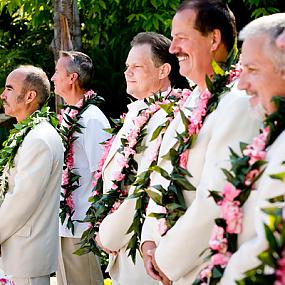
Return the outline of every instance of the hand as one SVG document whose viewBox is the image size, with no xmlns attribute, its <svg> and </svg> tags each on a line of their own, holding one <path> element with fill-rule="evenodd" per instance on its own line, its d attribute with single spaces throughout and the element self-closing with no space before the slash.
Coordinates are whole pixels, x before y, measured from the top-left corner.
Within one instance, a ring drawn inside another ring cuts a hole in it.
<svg viewBox="0 0 285 285">
<path fill-rule="evenodd" d="M 172 283 L 173 282 L 168 279 L 168 278 L 162 271 L 157 264 L 155 258 L 155 249 L 149 249 L 148 252 L 149 255 L 152 256 L 152 262 L 153 266 L 158 273 L 162 280 L 160 281 L 164 284 L 162 285 L 171 285 Z"/>
<path fill-rule="evenodd" d="M 142 248 L 143 261 L 146 272 L 151 278 L 155 280 L 162 281 L 161 277 L 160 277 L 158 272 L 155 269 L 152 263 L 152 257 L 153 256 L 149 255 L 149 251 L 157 249 L 156 248 L 156 246 L 154 242 L 152 241 L 147 241 L 143 243 Z"/>
<path fill-rule="evenodd" d="M 99 235 L 98 233 L 95 238 L 96 243 L 98 247 L 99 247 L 104 251 L 109 254 L 116 255 L 117 255 L 117 252 L 116 251 L 112 251 L 102 245 Z"/>
</svg>

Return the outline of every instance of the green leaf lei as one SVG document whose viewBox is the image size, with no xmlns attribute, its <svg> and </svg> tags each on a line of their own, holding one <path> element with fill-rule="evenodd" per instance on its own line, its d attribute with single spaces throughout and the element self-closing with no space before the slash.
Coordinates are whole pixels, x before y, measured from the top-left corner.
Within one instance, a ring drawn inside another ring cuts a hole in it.
<svg viewBox="0 0 285 285">
<path fill-rule="evenodd" d="M 135 187 L 133 194 L 128 197 L 128 199 L 136 199 L 135 213 L 134 214 L 133 221 L 126 234 L 132 234 L 130 239 L 127 245 L 128 256 L 131 256 L 133 262 L 135 263 L 136 259 L 136 253 L 139 248 L 141 241 L 141 235 L 142 227 L 146 217 L 146 209 L 148 205 L 149 201 L 149 196 L 146 190 L 150 184 L 150 177 L 153 170 L 152 170 L 157 164 L 158 154 L 159 148 L 158 148 L 156 157 L 151 163 L 147 171 L 137 174 L 136 180 L 133 184 Z M 175 111 L 178 106 L 180 96 L 168 96 L 170 102 L 167 104 L 160 104 L 161 109 L 163 109 L 167 114 L 166 121 L 155 130 L 152 135 L 151 141 L 160 138 L 160 142 L 161 141 L 167 128 L 172 120 L 176 116 L 176 111 Z M 173 92 L 181 93 L 181 97 L 183 98 L 185 90 L 176 90 Z M 190 94 L 190 90 L 185 91 Z M 184 100 L 186 100 L 187 96 L 185 96 Z"/>
<path fill-rule="evenodd" d="M 73 153 L 72 149 L 73 143 L 78 137 L 74 136 L 74 132 L 81 133 L 83 126 L 78 122 L 82 117 L 82 115 L 87 109 L 90 105 L 98 106 L 105 100 L 99 96 L 90 89 L 83 98 L 82 105 L 78 107 L 76 106 L 65 105 L 64 107 L 65 111 L 68 107 L 71 112 L 74 111 L 78 113 L 73 117 L 68 114 L 69 112 L 64 114 L 63 118 L 65 125 L 61 123 L 60 132 L 64 146 L 65 147 L 63 172 L 67 172 L 67 183 L 63 183 L 61 187 L 64 191 L 61 193 L 62 199 L 60 202 L 60 211 L 59 215 L 62 225 L 66 219 L 67 220 L 66 227 L 74 234 L 74 221 L 72 217 L 74 213 L 74 207 L 72 199 L 72 194 L 80 185 L 80 175 L 76 174 L 73 167 L 69 168 L 67 164 L 69 159 L 72 159 Z"/>
<path fill-rule="evenodd" d="M 158 205 L 159 205 L 166 210 L 162 213 L 152 213 L 148 216 L 154 217 L 159 220 L 164 221 L 164 232 L 160 235 L 164 235 L 170 228 L 174 226 L 176 222 L 185 212 L 187 208 L 183 194 L 183 191 L 194 191 L 197 189 L 188 181 L 187 177 L 191 177 L 190 172 L 184 167 L 180 167 L 180 158 L 190 150 L 195 143 L 198 133 L 189 135 L 188 128 L 191 118 L 187 118 L 181 110 L 181 117 L 185 127 L 185 131 L 181 134 L 177 134 L 178 147 L 170 149 L 169 153 L 164 156 L 164 158 L 170 160 L 173 168 L 171 173 L 168 173 L 157 165 L 151 166 L 150 170 L 158 172 L 161 176 L 170 181 L 169 185 L 166 189 L 159 185 L 152 186 L 156 191 L 149 189 L 146 190 L 151 199 Z M 237 55 L 236 51 L 234 49 L 229 55 L 226 62 L 220 66 L 216 62 L 212 62 L 214 73 L 212 80 L 206 74 L 206 82 L 208 90 L 211 94 L 206 107 L 206 114 L 202 118 L 202 124 L 207 116 L 217 108 L 221 95 L 230 90 L 229 83 L 236 79 L 239 75 L 239 70 L 236 69 Z"/>
<path fill-rule="evenodd" d="M 93 238 L 97 233 L 101 222 L 108 214 L 112 212 L 112 209 L 115 203 L 122 203 L 128 196 L 128 191 L 122 191 L 122 189 L 125 189 L 134 183 L 136 178 L 137 164 L 136 160 L 134 159 L 134 155 L 130 155 L 128 159 L 128 167 L 124 167 L 121 174 L 125 175 L 125 179 L 118 181 L 112 181 L 117 185 L 117 189 L 111 189 L 106 193 L 101 196 L 95 195 L 91 198 L 92 204 L 88 211 L 88 214 L 84 221 L 90 223 L 90 227 L 83 233 L 80 244 L 80 248 L 74 253 L 80 255 L 87 253 L 91 251 L 96 255 L 100 255 L 101 251 L 97 246 Z M 147 126 L 150 119 L 154 114 L 153 112 L 145 123 L 141 128 L 139 133 L 137 137 L 137 142 L 132 148 L 136 153 L 140 153 L 146 148 L 143 144 L 143 138 L 145 137 L 146 133 Z M 166 98 L 160 94 L 155 94 L 152 97 L 145 99 L 146 104 L 149 106 L 162 102 Z M 123 151 L 126 146 L 128 146 L 128 142 L 126 138 L 121 138 L 121 145 L 119 149 L 120 153 L 124 154 Z M 166 97 L 171 101 L 175 98 L 167 95 Z M 147 109 L 148 108 L 141 110 L 138 116 Z"/>
<path fill-rule="evenodd" d="M 284 284 L 284 279 L 285 269 L 284 265 L 285 259 L 285 221 L 284 217 L 285 209 L 285 199 L 283 194 L 274 198 L 269 199 L 269 201 L 272 205 L 272 207 L 268 207 L 261 210 L 269 216 L 269 224 L 264 224 L 265 236 L 268 242 L 268 248 L 259 254 L 258 257 L 261 263 L 257 267 L 247 271 L 244 278 L 235 282 L 239 285 L 247 285 L 256 284 L 254 285 L 273 284 L 278 280 L 279 280 L 280 284 Z M 279 97 L 279 100 L 274 104 L 277 104 L 279 109 L 284 109 L 282 113 L 273 114 L 274 119 L 283 119 L 283 125 L 279 124 L 281 129 L 285 129 L 285 116 L 284 112 L 285 108 L 285 98 Z M 270 175 L 271 178 L 280 180 L 284 182 L 285 176 L 285 172 Z M 272 136 L 271 140 L 275 140 L 277 138 L 278 132 Z M 285 166 L 285 160 L 281 163 Z"/>
<path fill-rule="evenodd" d="M 241 192 L 234 198 L 234 202 L 239 203 L 239 207 L 242 207 L 249 197 L 250 194 L 254 185 L 263 173 L 267 162 L 264 160 L 258 160 L 252 164 L 250 162 L 250 156 L 244 154 L 244 151 L 247 147 L 249 145 L 241 142 L 240 147 L 242 155 L 240 156 L 231 149 L 230 148 L 231 155 L 230 153 L 231 170 L 222 169 L 229 183 Z M 273 101 L 277 108 L 277 110 L 268 116 L 264 122 L 265 129 L 269 127 L 269 133 L 267 137 L 266 148 L 271 145 L 285 128 L 285 97 L 273 97 Z M 224 265 L 215 265 L 213 266 L 209 265 L 204 269 L 201 272 L 193 284 L 194 285 L 203 284 L 205 283 L 211 285 L 218 284 L 222 277 L 227 264 L 226 262 Z M 223 228 L 224 232 L 223 236 L 227 241 L 227 251 L 225 256 L 228 252 L 229 256 L 238 250 L 238 233 L 229 233 L 227 230 L 227 224 L 225 218 L 216 218 L 215 222 L 217 226 Z M 223 200 L 223 196 L 217 191 L 210 191 L 210 196 L 214 199 L 217 204 Z M 219 251 L 210 248 L 210 252 L 209 257 L 219 254 Z M 257 173 L 249 179 L 247 174 L 255 172 Z M 281 174 L 275 175 L 275 177 L 279 178 Z M 238 283 L 241 284 L 253 284 L 249 282 L 250 283 Z M 266 283 L 256 283 L 259 284 L 268 284 Z M 249 275 L 253 275 L 251 271 Z"/>
<path fill-rule="evenodd" d="M 270 222 L 268 225 L 264 224 L 265 235 L 267 239 L 269 247 L 257 256 L 261 263 L 257 267 L 247 271 L 245 274 L 246 276 L 242 279 L 235 282 L 239 285 L 250 285 L 254 284 L 256 285 L 275 284 L 276 280 L 280 278 L 284 279 L 285 241 L 285 226 L 284 213 L 285 209 L 284 204 L 284 195 L 269 200 L 272 202 L 272 207 L 264 208 L 263 210 L 269 217 Z M 281 282 L 277 284 L 285 284 Z M 283 277 L 280 276 L 281 273 Z M 283 178 L 284 180 L 284 173 Z"/>
<path fill-rule="evenodd" d="M 91 203 L 86 213 L 86 216 L 82 222 L 90 224 L 89 226 L 83 233 L 81 237 L 80 243 L 80 247 L 73 253 L 79 256 L 91 252 L 100 256 L 103 252 L 98 248 L 94 239 L 98 229 L 95 225 L 96 221 L 96 209 L 95 204 L 99 201 L 103 194 L 103 184 L 102 173 L 100 173 L 100 177 L 96 181 L 94 187 L 92 191 L 92 196 L 87 200 Z M 114 140 L 119 131 L 124 124 L 125 114 L 122 114 L 119 119 L 111 119 L 113 127 L 104 130 L 113 136 L 110 139 L 103 143 L 104 144 Z M 102 167 L 104 162 L 102 160 Z M 100 171 L 103 169 L 99 170 Z"/>
<path fill-rule="evenodd" d="M 54 112 L 51 112 L 48 106 L 44 105 L 41 109 L 36 111 L 24 120 L 14 125 L 14 129 L 11 130 L 7 140 L 3 143 L 3 147 L 0 151 L 0 206 L 3 201 L 8 190 L 8 173 L 11 168 L 14 167 L 14 160 L 18 150 L 24 140 L 25 137 L 29 132 L 31 130 L 40 123 L 47 121 L 51 123 L 56 129 L 58 122 Z"/>
</svg>

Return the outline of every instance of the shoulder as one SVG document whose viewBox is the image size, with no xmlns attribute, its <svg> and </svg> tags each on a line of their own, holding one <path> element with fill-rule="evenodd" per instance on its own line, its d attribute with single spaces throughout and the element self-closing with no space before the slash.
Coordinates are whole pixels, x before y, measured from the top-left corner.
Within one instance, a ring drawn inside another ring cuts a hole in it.
<svg viewBox="0 0 285 285">
<path fill-rule="evenodd" d="M 283 161 L 285 161 L 285 146 L 284 148 L 285 142 L 285 129 L 277 138 L 271 146 L 268 152 L 268 156 L 270 159 L 273 158 L 278 158 L 282 160 Z"/>
<path fill-rule="evenodd" d="M 24 140 L 23 145 L 34 144 L 37 140 L 37 143 L 47 147 L 50 148 L 55 148 L 63 149 L 61 137 L 60 136 L 54 127 L 48 122 L 41 122 L 30 131 L 27 135 Z"/>
<path fill-rule="evenodd" d="M 82 115 L 82 120 L 85 126 L 90 122 L 97 122 L 104 126 L 105 128 L 109 127 L 109 122 L 107 118 L 104 114 L 98 107 L 94 105 L 90 105 L 85 111 Z"/>
<path fill-rule="evenodd" d="M 250 96 L 247 95 L 246 92 L 240 90 L 234 85 L 229 91 L 224 94 L 217 108 L 218 117 L 219 116 L 223 117 L 223 119 L 231 120 L 237 120 L 237 124 L 241 120 L 245 120 L 257 122 L 262 122 L 263 118 L 261 116 L 255 115 L 252 107 L 250 101 Z"/>
</svg>

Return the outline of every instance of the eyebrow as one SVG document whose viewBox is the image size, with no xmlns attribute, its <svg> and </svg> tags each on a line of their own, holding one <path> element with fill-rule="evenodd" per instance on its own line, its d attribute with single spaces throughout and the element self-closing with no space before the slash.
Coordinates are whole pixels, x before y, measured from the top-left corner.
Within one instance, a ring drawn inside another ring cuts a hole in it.
<svg viewBox="0 0 285 285">
<path fill-rule="evenodd" d="M 9 88 L 14 89 L 12 85 L 5 85 L 6 88 Z"/>
</svg>

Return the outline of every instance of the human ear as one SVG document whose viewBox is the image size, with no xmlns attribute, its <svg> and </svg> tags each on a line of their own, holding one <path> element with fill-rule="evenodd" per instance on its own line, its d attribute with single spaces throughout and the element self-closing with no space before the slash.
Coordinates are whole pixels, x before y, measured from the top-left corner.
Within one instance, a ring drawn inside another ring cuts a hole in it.
<svg viewBox="0 0 285 285">
<path fill-rule="evenodd" d="M 76 72 L 72 73 L 71 74 L 71 80 L 73 84 L 76 80 L 77 80 L 79 76 L 78 77 L 78 73 L 74 73 Z"/>
<path fill-rule="evenodd" d="M 218 48 L 221 42 L 221 31 L 218 29 L 214 29 L 211 35 L 211 51 L 216 51 Z"/>
<path fill-rule="evenodd" d="M 165 63 L 159 67 L 160 71 L 159 72 L 159 79 L 163 79 L 169 76 L 169 75 L 171 71 L 171 65 L 169 63 Z"/>
<path fill-rule="evenodd" d="M 35 90 L 31 90 L 27 92 L 25 98 L 26 96 L 26 104 L 28 104 L 34 101 L 37 96 L 37 92 Z"/>
</svg>

